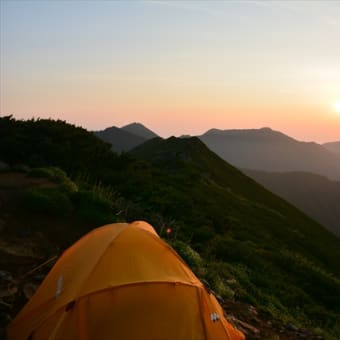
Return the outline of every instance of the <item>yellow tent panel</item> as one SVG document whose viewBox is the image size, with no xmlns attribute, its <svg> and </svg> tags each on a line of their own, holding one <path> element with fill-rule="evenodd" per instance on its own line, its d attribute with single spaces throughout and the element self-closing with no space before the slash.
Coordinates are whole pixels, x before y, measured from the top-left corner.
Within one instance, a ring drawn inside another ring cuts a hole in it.
<svg viewBox="0 0 340 340">
<path fill-rule="evenodd" d="M 219 304 L 173 250 L 173 249 L 160 239 L 152 227 L 144 222 L 135 222 L 131 224 L 121 223 L 108 225 L 94 230 L 82 238 L 67 250 L 63 254 L 47 276 L 35 294 L 9 326 L 7 331 L 9 340 L 194 340 L 240 340 L 245 339 L 244 335 L 227 322 L 223 315 L 223 311 Z"/>
</svg>

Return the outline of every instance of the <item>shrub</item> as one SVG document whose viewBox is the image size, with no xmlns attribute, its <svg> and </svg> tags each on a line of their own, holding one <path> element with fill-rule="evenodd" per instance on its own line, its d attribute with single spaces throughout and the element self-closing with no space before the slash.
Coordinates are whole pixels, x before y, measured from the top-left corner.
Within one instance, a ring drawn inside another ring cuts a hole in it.
<svg viewBox="0 0 340 340">
<path fill-rule="evenodd" d="M 24 197 L 25 206 L 32 211 L 42 213 L 46 213 L 54 215 L 60 215 L 65 216 L 70 214 L 73 209 L 72 204 L 68 196 L 57 188 L 33 188 L 27 190 Z"/>
<path fill-rule="evenodd" d="M 48 167 L 44 168 L 35 168 L 33 169 L 27 174 L 29 177 L 46 178 L 50 179 L 53 182 L 60 185 L 61 189 L 69 193 L 77 191 L 78 189 L 77 185 L 70 179 L 64 171 L 59 168 L 55 167 Z"/>
<path fill-rule="evenodd" d="M 93 191 L 87 190 L 82 190 L 73 194 L 72 198 L 76 208 L 76 213 L 82 218 L 89 222 L 98 225 L 115 222 L 116 218 L 113 213 L 112 208 L 112 202 L 109 200 L 101 196 L 97 193 Z"/>
<path fill-rule="evenodd" d="M 178 253 L 191 269 L 199 276 L 203 274 L 204 268 L 203 270 L 204 264 L 202 258 L 201 258 L 199 253 L 198 253 L 194 250 L 187 244 L 179 240 L 174 240 L 169 242 L 170 244 Z"/>
</svg>

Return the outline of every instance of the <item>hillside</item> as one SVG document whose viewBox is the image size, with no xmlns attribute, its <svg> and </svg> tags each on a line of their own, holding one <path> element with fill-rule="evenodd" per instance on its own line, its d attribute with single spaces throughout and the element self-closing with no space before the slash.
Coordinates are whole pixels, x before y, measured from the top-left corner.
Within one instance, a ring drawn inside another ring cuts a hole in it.
<svg viewBox="0 0 340 340">
<path fill-rule="evenodd" d="M 127 130 L 121 129 L 113 126 L 100 131 L 95 131 L 94 133 L 97 137 L 106 142 L 112 144 L 112 150 L 119 153 L 124 151 L 128 151 L 140 144 L 146 141 L 147 139 L 139 135 L 133 133 Z"/>
<path fill-rule="evenodd" d="M 225 130 L 211 129 L 199 137 L 211 150 L 228 162 L 239 168 L 265 171 L 270 172 L 279 172 L 296 171 L 316 173 L 327 177 L 334 180 L 340 180 L 340 156 L 331 152 L 321 145 L 314 143 L 300 142 L 280 132 L 271 130 L 270 128 L 261 128 L 263 129 L 243 130 Z"/>
<path fill-rule="evenodd" d="M 338 154 L 340 154 L 340 141 L 336 141 L 338 142 L 331 142 L 323 144 L 323 146 L 329 150 L 330 151 L 334 152 Z"/>
<path fill-rule="evenodd" d="M 83 184 L 77 185 L 56 168 L 46 168 L 34 169 L 24 172 L 7 168 L 6 172 L 0 172 L 0 203 L 2 208 L 0 212 L 0 266 L 1 270 L 0 283 L 0 339 L 5 339 L 5 327 L 10 319 L 13 318 L 31 296 L 63 251 L 88 230 L 88 211 L 81 208 L 88 209 L 97 205 L 97 211 L 106 204 L 98 193 L 103 192 L 103 188 L 94 187 L 88 192 L 93 194 L 84 196 Z M 293 328 L 289 323 L 284 329 L 279 325 L 274 327 L 268 319 L 268 315 L 259 311 L 253 306 L 243 303 L 230 300 L 223 302 L 223 306 L 228 314 L 228 318 L 248 335 L 247 339 L 256 339 L 260 335 L 264 338 L 270 338 L 279 332 L 281 339 L 294 339 L 298 336 L 306 336 L 314 334 L 308 329 Z M 191 248 L 178 241 L 172 241 L 168 239 L 181 253 L 193 267 L 193 258 L 198 256 Z M 60 210 L 61 197 L 68 198 L 73 206 L 73 211 L 64 211 Z M 37 193 L 44 194 L 43 199 L 40 195 L 39 202 L 40 206 L 36 206 Z M 111 220 L 103 223 L 114 222 L 111 216 Z M 57 192 L 60 198 L 55 200 Z M 86 206 L 84 199 L 87 196 L 87 202 Z M 16 213 L 20 209 L 20 216 Z M 79 200 L 80 195 L 84 200 Z M 88 201 L 91 196 L 93 201 Z M 50 198 L 54 197 L 54 203 Z M 255 322 L 256 327 L 252 326 Z"/>
<path fill-rule="evenodd" d="M 296 172 L 282 173 L 272 173 L 249 170 L 242 170 L 248 175 L 260 183 L 266 188 L 296 206 L 321 224 L 340 237 L 340 213 L 339 209 L 340 195 L 340 182 L 336 181 L 331 181 L 325 177 L 309 173 Z"/>
<path fill-rule="evenodd" d="M 179 252 L 199 277 L 207 281 L 212 289 L 229 303 L 227 309 L 234 304 L 251 304 L 270 322 L 277 335 L 289 324 L 296 328 L 311 328 L 314 333 L 329 339 L 337 339 L 340 335 L 337 325 L 340 315 L 340 270 L 338 264 L 340 253 L 340 240 L 291 205 L 274 195 L 211 152 L 205 145 L 196 138 L 181 139 L 173 138 L 165 140 L 158 138 L 148 141 L 136 148 L 129 154 L 116 155 L 110 151 L 110 146 L 95 138 L 93 134 L 64 122 L 45 120 L 18 121 L 9 117 L 0 119 L 0 161 L 8 163 L 13 167 L 24 163 L 25 167 L 58 166 L 69 173 L 77 188 L 69 183 L 66 187 L 72 190 L 65 193 L 63 184 L 58 192 L 43 190 L 43 204 L 33 204 L 34 213 L 45 218 L 43 234 L 54 235 L 45 219 L 49 217 L 53 220 L 53 215 L 46 214 L 45 202 L 50 209 L 60 209 L 59 199 L 66 209 L 65 219 L 79 223 L 81 232 L 109 221 L 128 221 L 143 219 L 154 225 L 160 235 L 168 240 Z M 13 230 L 15 239 L 23 246 L 25 242 L 19 236 L 26 224 L 19 224 L 16 229 L 8 224 L 5 230 Z M 41 191 L 37 196 L 33 191 L 34 202 L 41 202 Z M 253 314 L 246 321 L 258 326 Z M 169 236 L 164 231 L 170 226 L 173 231 Z M 60 234 L 67 239 L 68 233 L 66 228 Z"/>
<path fill-rule="evenodd" d="M 338 282 L 331 290 L 335 288 L 333 297 L 329 300 L 329 287 L 321 288 L 323 279 L 319 281 L 305 266 L 317 266 L 321 270 L 328 270 L 338 277 L 339 273 L 337 261 L 333 256 L 340 253 L 339 241 L 322 227 L 308 218 L 293 207 L 272 194 L 212 153 L 197 138 L 185 139 L 171 138 L 167 140 L 154 139 L 139 146 L 132 151 L 133 155 L 152 163 L 157 179 L 172 189 L 167 192 L 154 187 L 152 193 L 141 199 L 147 199 L 153 207 L 156 203 L 162 213 L 172 216 L 182 216 L 185 225 L 196 226 L 188 235 L 195 249 L 207 256 L 219 261 L 245 266 L 247 279 L 243 284 L 248 293 L 253 292 L 247 299 L 256 306 L 261 301 L 270 304 L 274 303 L 268 295 L 275 296 L 275 309 L 292 304 L 288 311 L 301 308 L 307 313 L 315 307 L 308 306 L 309 302 L 319 300 L 323 295 L 327 301 L 331 307 L 339 292 Z M 329 257 L 322 264 L 319 259 Z M 320 290 L 314 298 L 315 289 Z M 305 292 L 297 299 L 301 291 Z M 327 266 L 332 262 L 331 268 Z M 295 258 L 299 264 L 295 263 Z M 269 277 L 266 273 L 271 273 Z"/>
<path fill-rule="evenodd" d="M 120 129 L 131 133 L 138 136 L 142 137 L 146 140 L 158 137 L 158 135 L 156 134 L 151 130 L 146 127 L 140 123 L 132 123 L 122 127 Z"/>
</svg>

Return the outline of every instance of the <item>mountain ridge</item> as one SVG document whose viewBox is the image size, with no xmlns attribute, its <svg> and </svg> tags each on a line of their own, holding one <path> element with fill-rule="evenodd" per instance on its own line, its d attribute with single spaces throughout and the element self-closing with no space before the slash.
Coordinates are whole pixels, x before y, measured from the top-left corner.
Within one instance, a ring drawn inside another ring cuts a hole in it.
<svg viewBox="0 0 340 340">
<path fill-rule="evenodd" d="M 277 173 L 269 172 L 265 172 L 243 169 L 243 172 L 255 180 L 269 190 L 296 206 L 314 219 L 326 227 L 340 238 L 340 213 L 339 209 L 340 195 L 340 181 L 330 181 L 327 177 L 311 173 L 301 172 L 283 172 Z"/>
<path fill-rule="evenodd" d="M 313 142 L 304 142 L 293 138 L 279 131 L 274 130 L 269 127 L 265 127 L 257 129 L 225 129 L 211 128 L 201 135 L 197 136 L 214 152 L 228 162 L 239 168 L 251 169 L 260 171 L 277 172 L 290 172 L 294 171 L 303 172 L 309 172 L 325 176 L 333 180 L 340 180 L 340 155 L 335 152 L 337 149 L 337 143 L 327 143 L 323 145 Z M 128 151 L 150 139 L 155 138 L 161 138 L 157 134 L 140 123 L 135 122 L 119 128 L 113 127 L 95 133 L 103 140 L 112 144 L 112 149 L 117 152 Z M 188 138 L 193 137 L 188 135 L 182 135 L 181 137 Z"/>
<path fill-rule="evenodd" d="M 262 127 L 264 128 L 255 129 L 257 128 L 251 129 L 220 129 L 214 128 L 210 129 L 201 135 L 202 136 L 220 135 L 231 136 L 242 136 L 244 135 L 254 137 L 262 137 L 260 136 L 269 137 L 267 136 L 275 137 L 279 137 L 286 140 L 295 140 L 295 139 L 279 131 L 274 130 L 269 127 Z"/>
<path fill-rule="evenodd" d="M 322 226 L 285 201 L 274 195 L 208 149 L 198 138 L 181 139 L 172 137 L 166 140 L 152 139 L 137 147 L 133 152 L 117 155 L 110 150 L 110 146 L 83 129 L 61 122 L 48 120 L 22 121 L 0 118 L 0 154 L 3 162 L 33 166 L 58 166 L 71 174 L 79 189 L 67 182 L 72 191 L 66 191 L 63 183 L 56 193 L 56 188 L 39 191 L 59 214 L 61 206 L 56 199 L 62 199 L 68 208 L 68 218 L 80 212 L 87 220 L 90 212 L 95 221 L 93 227 L 114 221 L 146 220 L 150 222 L 161 236 L 166 238 L 179 250 L 185 250 L 186 259 L 198 276 L 208 281 L 212 289 L 225 298 L 254 305 L 280 325 L 290 322 L 302 326 L 312 325 L 328 335 L 328 339 L 335 339 L 339 334 L 335 328 L 340 314 L 340 270 L 338 264 L 340 253 L 340 241 Z M 43 204 L 36 204 L 30 207 L 47 217 Z M 41 201 L 42 196 L 34 192 L 29 198 Z M 50 173 L 51 170 L 35 169 L 39 173 Z M 173 231 L 169 236 L 166 232 L 169 225 Z M 45 223 L 44 233 L 48 233 L 49 225 Z M 25 231 L 25 225 L 20 225 L 20 230 Z M 9 224 L 6 230 L 12 230 Z"/>
<path fill-rule="evenodd" d="M 326 176 L 334 180 L 340 180 L 340 156 L 331 152 L 321 145 L 314 142 L 300 142 L 280 132 L 267 128 L 262 129 L 240 130 L 225 130 L 211 129 L 206 133 L 198 137 L 212 150 L 225 160 L 237 167 L 242 168 L 263 171 L 283 172 L 288 171 L 303 171 L 310 172 Z"/>
</svg>

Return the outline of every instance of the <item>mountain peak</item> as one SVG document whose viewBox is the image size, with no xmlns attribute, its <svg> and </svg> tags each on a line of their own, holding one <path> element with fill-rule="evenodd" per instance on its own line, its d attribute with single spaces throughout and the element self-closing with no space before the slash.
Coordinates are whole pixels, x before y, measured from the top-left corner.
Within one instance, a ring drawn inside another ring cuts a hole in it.
<svg viewBox="0 0 340 340">
<path fill-rule="evenodd" d="M 275 131 L 273 130 L 269 127 L 263 127 L 259 129 L 259 131 L 266 132 L 271 132 Z"/>
<path fill-rule="evenodd" d="M 157 149 L 164 151 L 185 152 L 186 149 L 191 148 L 205 149 L 207 148 L 204 144 L 199 138 L 195 137 L 184 138 L 180 138 L 173 136 L 166 139 L 156 138 L 148 141 L 136 147 L 132 152 L 134 153 L 138 153 L 143 150 L 143 153 L 146 149 L 148 153 L 153 153 L 158 152 Z"/>
<path fill-rule="evenodd" d="M 142 137 L 146 139 L 151 139 L 159 136 L 151 130 L 146 127 L 142 124 L 137 122 L 133 122 L 133 123 L 121 127 L 121 129 L 134 134 L 138 136 Z"/>
<path fill-rule="evenodd" d="M 138 122 L 135 122 L 128 124 L 121 127 L 123 129 L 128 128 L 139 127 L 144 128 L 146 127 L 142 124 Z"/>
</svg>

